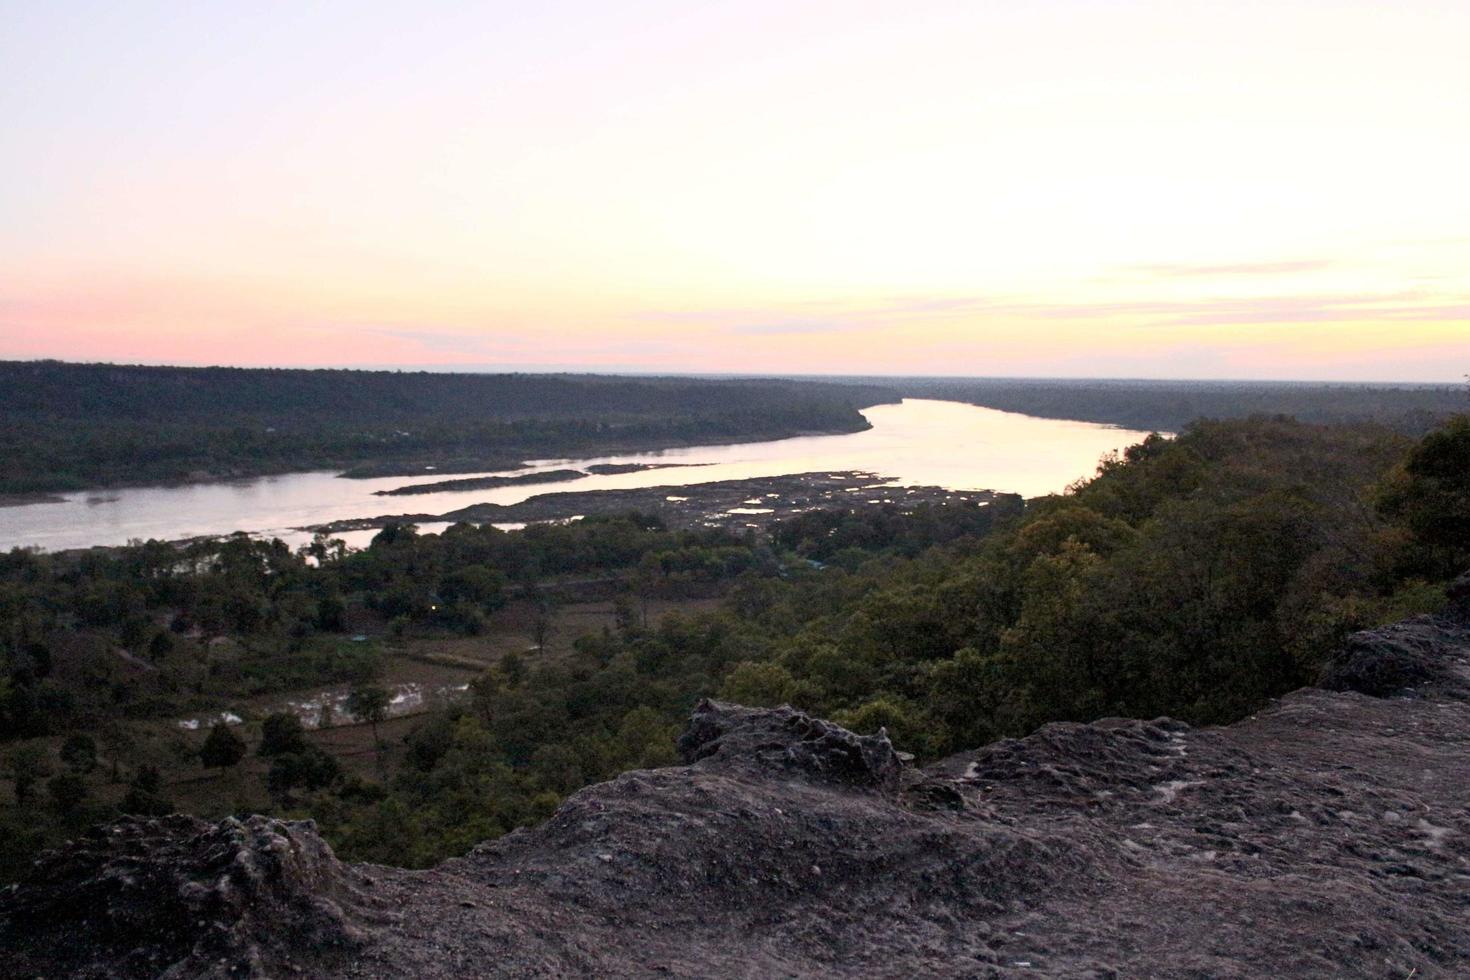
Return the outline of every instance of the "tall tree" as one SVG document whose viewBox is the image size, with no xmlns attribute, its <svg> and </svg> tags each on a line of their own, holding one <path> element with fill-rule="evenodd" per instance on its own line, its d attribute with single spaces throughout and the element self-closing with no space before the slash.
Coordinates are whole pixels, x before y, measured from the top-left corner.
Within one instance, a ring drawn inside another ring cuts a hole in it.
<svg viewBox="0 0 1470 980">
<path fill-rule="evenodd" d="M 378 727 L 379 723 L 386 719 L 390 698 L 388 691 L 377 685 L 362 685 L 353 689 L 348 697 L 346 705 L 347 711 L 356 719 L 370 724 L 374 742 L 375 758 L 380 774 L 382 771 L 381 742 L 379 738 Z"/>
<path fill-rule="evenodd" d="M 239 763 L 246 753 L 246 744 L 225 723 L 219 722 L 213 725 L 200 751 L 201 763 L 207 768 L 218 768 L 222 771 Z"/>
<path fill-rule="evenodd" d="M 51 773 L 51 768 L 42 745 L 31 743 L 19 747 L 12 751 L 8 760 L 9 774 L 13 782 L 16 801 L 18 805 L 23 806 L 29 801 L 32 790 L 37 782 Z"/>
<path fill-rule="evenodd" d="M 299 718 L 294 714 L 287 712 L 276 712 L 267 716 L 262 725 L 262 737 L 256 753 L 261 756 L 269 756 L 303 751 L 306 747 L 304 729 Z"/>
</svg>

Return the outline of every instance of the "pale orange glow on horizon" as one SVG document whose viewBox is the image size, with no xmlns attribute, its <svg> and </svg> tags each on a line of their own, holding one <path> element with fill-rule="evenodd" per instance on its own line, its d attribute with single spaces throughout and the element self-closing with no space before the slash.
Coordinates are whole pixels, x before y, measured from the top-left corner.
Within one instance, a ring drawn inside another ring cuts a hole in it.
<svg viewBox="0 0 1470 980">
<path fill-rule="evenodd" d="M 1470 58 L 1470 7 L 1451 2 L 1242 4 L 1050 1 L 1024 5 L 936 2 L 908 10 L 880 3 L 549 5 L 325 5 L 227 14 L 183 5 L 16 12 L 0 46 L 0 357 L 191 363 L 728 372 L 1227 377 L 1457 381 L 1470 370 Z"/>
</svg>

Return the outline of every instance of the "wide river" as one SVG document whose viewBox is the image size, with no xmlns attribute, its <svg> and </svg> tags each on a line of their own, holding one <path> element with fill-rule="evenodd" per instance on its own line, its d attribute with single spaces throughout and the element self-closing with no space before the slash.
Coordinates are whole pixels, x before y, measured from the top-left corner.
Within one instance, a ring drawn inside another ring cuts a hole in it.
<svg viewBox="0 0 1470 980">
<path fill-rule="evenodd" d="M 0 508 L 0 551 L 19 545 L 54 550 L 125 543 L 132 539 L 177 539 L 242 531 L 279 537 L 294 545 L 310 540 L 301 527 L 340 520 L 400 513 L 443 513 L 478 502 L 510 504 L 539 493 L 667 486 L 811 472 L 870 471 L 897 485 L 927 485 L 959 490 L 991 489 L 1035 496 L 1059 491 L 1080 477 L 1091 476 L 1101 455 L 1140 441 L 1146 434 L 1083 422 L 1037 418 L 945 401 L 905 399 L 901 404 L 873 406 L 863 412 L 873 428 L 859 433 L 803 437 L 735 445 L 689 447 L 648 453 L 569 460 L 534 460 L 530 468 L 503 475 L 607 463 L 673 463 L 694 465 L 491 489 L 392 497 L 374 496 L 374 492 L 404 485 L 495 473 L 344 479 L 331 472 L 312 472 L 223 482 L 68 493 L 62 501 Z M 375 531 L 338 534 L 352 546 L 362 546 Z M 424 531 L 438 531 L 441 525 L 425 525 Z"/>
</svg>

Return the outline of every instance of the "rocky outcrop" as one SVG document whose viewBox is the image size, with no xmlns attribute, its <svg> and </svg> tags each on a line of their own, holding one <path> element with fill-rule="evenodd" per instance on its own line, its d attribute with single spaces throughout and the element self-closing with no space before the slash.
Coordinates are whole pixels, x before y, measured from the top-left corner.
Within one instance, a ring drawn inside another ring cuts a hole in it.
<svg viewBox="0 0 1470 980">
<path fill-rule="evenodd" d="M 1379 698 L 1400 694 L 1411 695 L 1423 687 L 1435 693 L 1466 697 L 1470 691 L 1470 607 L 1470 573 L 1460 576 L 1447 590 L 1448 605 L 1443 615 L 1421 615 L 1396 624 L 1353 634 L 1325 670 L 1319 686 L 1333 691 L 1355 691 Z"/>
<path fill-rule="evenodd" d="M 1470 629 L 1443 617 L 1426 615 L 1351 636 L 1324 673 L 1319 686 L 1332 691 L 1354 691 L 1376 697 L 1415 693 L 1421 688 L 1463 696 L 1470 692 L 1470 675 L 1461 652 L 1470 648 Z"/>
<path fill-rule="evenodd" d="M 1233 726 L 1199 730 L 1169 719 L 1056 724 L 916 770 L 906 766 L 883 735 L 862 737 L 796 711 L 701 703 L 680 743 L 684 766 L 629 773 L 571 796 L 552 818 L 426 872 L 340 865 L 307 824 L 194 820 L 122 821 L 43 860 L 29 880 L 0 897 L 0 942 L 15 976 L 185 976 L 460 977 L 464 976 L 1449 977 L 1470 974 L 1470 709 L 1465 682 L 1470 646 L 1463 619 L 1429 617 L 1353 637 L 1318 688 L 1300 690 Z"/>
<path fill-rule="evenodd" d="M 38 860 L 24 888 L 11 888 L 1 904 L 7 949 L 39 964 L 23 975 L 95 977 L 215 977 L 260 976 L 300 971 L 303 965 L 337 962 L 364 944 L 357 919 L 382 925 L 386 917 L 364 914 L 363 876 L 338 862 L 311 822 L 278 821 L 256 816 L 243 821 L 231 818 L 213 824 L 192 817 L 172 816 L 159 819 L 124 818 Z"/>
<path fill-rule="evenodd" d="M 797 775 L 847 786 L 894 790 L 900 786 L 904 765 L 884 732 L 871 736 L 860 736 L 838 726 L 785 706 L 774 709 L 754 709 L 704 700 L 695 708 L 686 731 L 677 742 L 681 758 L 691 764 L 707 760 L 726 768 L 740 768 L 774 775 Z"/>
</svg>

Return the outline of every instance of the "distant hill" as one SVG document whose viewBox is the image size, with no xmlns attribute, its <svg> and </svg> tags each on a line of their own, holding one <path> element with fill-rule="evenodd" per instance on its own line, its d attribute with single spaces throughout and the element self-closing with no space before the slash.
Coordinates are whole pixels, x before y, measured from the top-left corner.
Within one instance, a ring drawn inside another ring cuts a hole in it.
<svg viewBox="0 0 1470 980">
<path fill-rule="evenodd" d="M 1464 385 L 1435 385 L 1285 382 L 942 378 L 852 379 L 884 382 L 908 397 L 947 399 L 1034 416 L 1092 421 L 1134 429 L 1177 432 L 1197 418 L 1236 418 L 1254 415 L 1286 415 L 1311 423 L 1377 422 L 1411 435 L 1421 435 L 1452 414 L 1470 409 L 1470 388 Z"/>
<path fill-rule="evenodd" d="M 359 425 L 391 424 L 420 419 L 513 420 L 535 418 L 616 418 L 750 412 L 776 405 L 865 406 L 892 399 L 893 393 L 878 386 L 780 380 L 718 380 L 674 377 L 550 374 L 502 374 L 208 367 L 172 367 L 0 361 L 0 413 L 89 420 L 201 420 L 225 422 L 272 421 L 289 425 L 307 416 L 315 420 L 348 419 Z"/>
<path fill-rule="evenodd" d="M 25 493 L 144 482 L 238 476 L 330 467 L 365 466 L 364 473 L 408 471 L 432 462 L 440 472 L 516 465 L 524 457 L 778 438 L 805 432 L 850 432 L 868 427 L 857 409 L 899 397 L 881 386 L 786 380 L 730 380 L 582 375 L 466 374 L 376 371 L 158 367 L 40 362 L 0 362 L 0 492 Z"/>
</svg>

